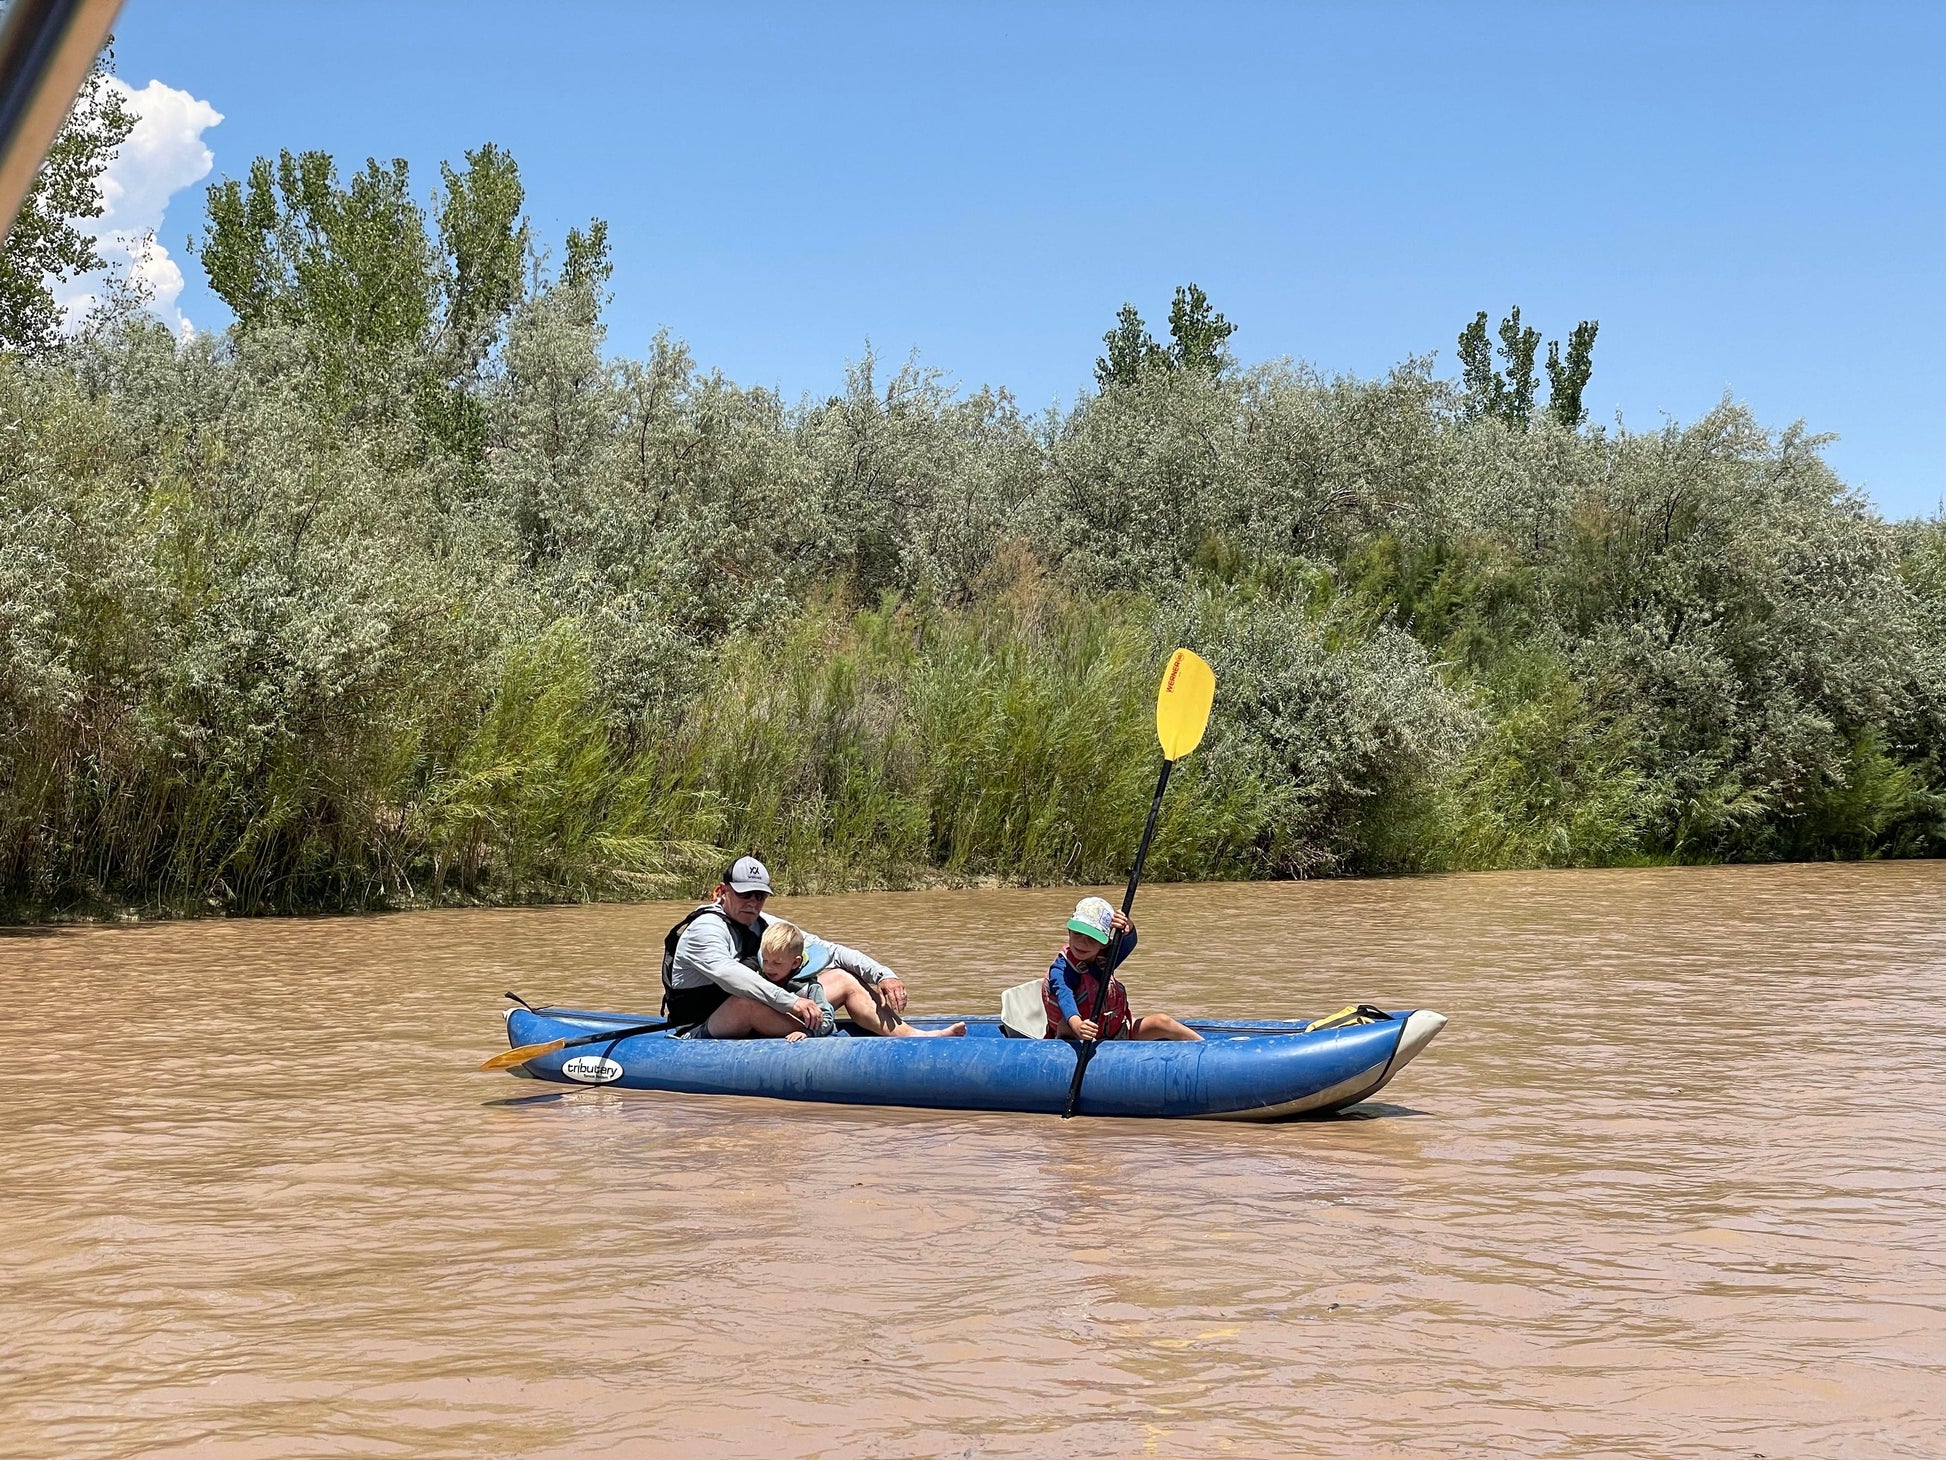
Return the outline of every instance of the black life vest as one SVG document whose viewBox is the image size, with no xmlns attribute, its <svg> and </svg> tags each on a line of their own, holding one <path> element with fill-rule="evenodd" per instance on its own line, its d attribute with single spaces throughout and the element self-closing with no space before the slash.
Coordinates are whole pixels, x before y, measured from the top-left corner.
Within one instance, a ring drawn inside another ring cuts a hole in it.
<svg viewBox="0 0 1946 1460">
<path fill-rule="evenodd" d="M 761 975 L 761 928 L 747 928 L 729 917 L 717 903 L 699 906 L 677 923 L 665 937 L 662 965 L 663 1013 L 674 1027 L 684 1028 L 704 1023 L 731 995 L 712 981 L 695 987 L 677 988 L 672 982 L 674 958 L 681 935 L 698 917 L 713 914 L 723 919 L 733 938 L 736 960 Z"/>
</svg>

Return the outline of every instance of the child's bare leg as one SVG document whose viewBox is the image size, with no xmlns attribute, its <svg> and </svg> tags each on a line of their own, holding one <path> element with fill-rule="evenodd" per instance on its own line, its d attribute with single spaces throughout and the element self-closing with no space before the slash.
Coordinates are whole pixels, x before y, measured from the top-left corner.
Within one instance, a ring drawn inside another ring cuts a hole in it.
<svg viewBox="0 0 1946 1460">
<path fill-rule="evenodd" d="M 871 1002 L 878 1018 L 890 1035 L 904 1037 L 960 1037 L 966 1034 L 966 1024 L 962 1021 L 957 1021 L 941 1029 L 927 1030 L 916 1027 L 887 1005 L 879 1003 L 867 989 L 866 996 Z"/>
<path fill-rule="evenodd" d="M 963 1037 L 966 1033 L 966 1024 L 962 1021 L 957 1021 L 943 1028 L 930 1030 L 920 1029 L 903 1019 L 889 1031 L 894 1035 L 910 1037 Z"/>
<path fill-rule="evenodd" d="M 1173 1017 L 1166 1014 L 1149 1014 L 1136 1019 L 1131 1026 L 1130 1037 L 1135 1040 L 1160 1040 L 1184 1042 L 1201 1041 L 1202 1037 Z"/>
<path fill-rule="evenodd" d="M 794 1017 L 748 999 L 733 996 L 714 1011 L 707 1022 L 707 1032 L 712 1039 L 727 1039 L 754 1037 L 783 1037 L 803 1028 Z"/>
<path fill-rule="evenodd" d="M 903 1020 L 897 1013 L 880 1004 L 855 976 L 841 969 L 828 969 L 819 975 L 819 981 L 834 1008 L 849 1014 L 854 1024 L 869 1034 L 905 1036 L 956 1036 L 965 1034 L 965 1024 L 957 1023 L 943 1030 L 919 1030 Z"/>
</svg>

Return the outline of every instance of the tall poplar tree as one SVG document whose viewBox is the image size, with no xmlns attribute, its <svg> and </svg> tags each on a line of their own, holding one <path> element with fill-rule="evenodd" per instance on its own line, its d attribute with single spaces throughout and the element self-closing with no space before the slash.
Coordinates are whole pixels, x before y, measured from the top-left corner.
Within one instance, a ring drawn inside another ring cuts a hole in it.
<svg viewBox="0 0 1946 1460">
<path fill-rule="evenodd" d="M 1481 310 L 1457 338 L 1467 419 L 1495 418 L 1511 429 L 1525 430 L 1533 416 L 1538 384 L 1534 363 L 1541 339 L 1540 331 L 1521 324 L 1520 309 L 1515 305 L 1497 329 L 1503 366 L 1497 369 L 1488 332 L 1488 313 Z M 1598 321 L 1580 321 L 1571 333 L 1565 360 L 1558 341 L 1549 341 L 1545 367 L 1550 389 L 1547 411 L 1549 418 L 1567 429 L 1575 429 L 1586 419 L 1581 396 L 1592 374 L 1592 352 L 1598 329 Z"/>
<path fill-rule="evenodd" d="M 1586 411 L 1583 404 L 1583 393 L 1592 373 L 1592 351 L 1598 331 L 1598 321 L 1581 321 L 1571 333 L 1565 362 L 1561 358 L 1558 341 L 1549 341 L 1546 369 L 1550 387 L 1548 410 L 1550 417 L 1566 429 L 1576 429 L 1586 420 Z"/>
</svg>

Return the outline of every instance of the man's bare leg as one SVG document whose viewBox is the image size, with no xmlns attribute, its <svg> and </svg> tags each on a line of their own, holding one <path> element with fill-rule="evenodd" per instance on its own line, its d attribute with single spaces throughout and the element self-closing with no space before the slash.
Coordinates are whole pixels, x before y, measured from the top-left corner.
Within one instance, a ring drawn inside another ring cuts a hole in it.
<svg viewBox="0 0 1946 1460">
<path fill-rule="evenodd" d="M 848 1014 L 856 1026 L 870 1034 L 915 1037 L 956 1037 L 965 1035 L 966 1025 L 961 1021 L 940 1030 L 920 1030 L 905 1021 L 895 1012 L 879 1004 L 856 977 L 843 969 L 831 968 L 819 974 L 819 981 L 833 1007 Z"/>
<path fill-rule="evenodd" d="M 733 996 L 717 1008 L 706 1022 L 707 1034 L 714 1039 L 730 1039 L 756 1037 L 783 1037 L 804 1028 L 794 1017 L 748 999 Z"/>
</svg>

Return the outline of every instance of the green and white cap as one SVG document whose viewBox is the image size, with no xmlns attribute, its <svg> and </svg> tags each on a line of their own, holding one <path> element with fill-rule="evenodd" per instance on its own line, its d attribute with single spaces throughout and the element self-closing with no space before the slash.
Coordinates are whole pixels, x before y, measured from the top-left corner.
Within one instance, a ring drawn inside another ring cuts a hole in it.
<svg viewBox="0 0 1946 1460">
<path fill-rule="evenodd" d="M 1068 930 L 1082 934 L 1104 944 L 1111 942 L 1114 910 L 1109 902 L 1097 895 L 1081 899 L 1067 925 Z"/>
</svg>

